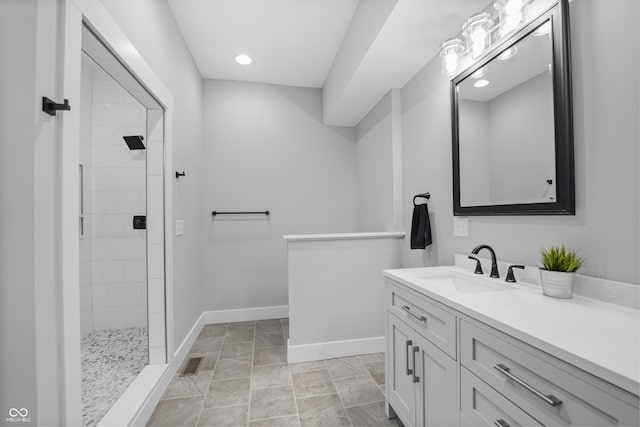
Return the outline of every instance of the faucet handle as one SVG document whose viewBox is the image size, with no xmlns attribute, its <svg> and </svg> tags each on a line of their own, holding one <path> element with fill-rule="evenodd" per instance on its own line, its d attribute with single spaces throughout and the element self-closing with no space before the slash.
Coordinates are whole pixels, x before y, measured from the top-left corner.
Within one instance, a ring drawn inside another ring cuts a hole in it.
<svg viewBox="0 0 640 427">
<path fill-rule="evenodd" d="M 508 269 L 507 276 L 505 280 L 506 282 L 515 283 L 516 283 L 516 280 L 513 272 L 513 268 L 524 269 L 525 269 L 525 265 L 512 265 L 508 267 Z"/>
<path fill-rule="evenodd" d="M 477 274 L 483 274 L 483 272 L 480 260 L 477 258 L 472 256 L 468 256 L 468 258 L 476 261 L 476 265 L 474 273 Z"/>
</svg>

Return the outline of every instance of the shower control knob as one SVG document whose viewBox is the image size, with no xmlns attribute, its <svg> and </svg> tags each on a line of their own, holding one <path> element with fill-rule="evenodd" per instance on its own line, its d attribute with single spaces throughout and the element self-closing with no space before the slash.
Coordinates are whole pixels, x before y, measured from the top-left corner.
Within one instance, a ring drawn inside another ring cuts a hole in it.
<svg viewBox="0 0 640 427">
<path fill-rule="evenodd" d="M 134 216 L 133 219 L 133 229 L 146 229 L 146 218 L 145 214 L 140 216 Z"/>
</svg>

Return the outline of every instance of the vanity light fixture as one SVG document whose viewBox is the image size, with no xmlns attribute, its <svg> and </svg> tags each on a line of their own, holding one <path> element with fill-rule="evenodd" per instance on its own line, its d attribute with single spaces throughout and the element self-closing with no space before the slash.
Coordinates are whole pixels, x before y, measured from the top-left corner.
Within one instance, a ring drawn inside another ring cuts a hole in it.
<svg viewBox="0 0 640 427">
<path fill-rule="evenodd" d="M 462 33 L 471 55 L 472 59 L 478 59 L 491 44 L 491 32 L 493 25 L 493 20 L 491 14 L 484 12 L 472 16 L 465 22 L 462 28 Z"/>
<path fill-rule="evenodd" d="M 479 88 L 485 87 L 491 83 L 489 81 L 485 79 L 480 79 L 482 80 L 479 80 L 474 83 L 474 87 Z"/>
<path fill-rule="evenodd" d="M 457 38 L 446 40 L 441 46 L 441 54 L 440 52 L 443 74 L 450 76 L 454 76 L 458 68 L 458 65 L 464 50 L 464 47 L 461 40 Z"/>
<path fill-rule="evenodd" d="M 252 63 L 252 59 L 249 55 L 245 54 L 237 54 L 235 58 L 236 63 L 240 64 L 241 65 L 248 65 Z"/>
<path fill-rule="evenodd" d="M 442 64 L 442 73 L 448 76 L 454 76 L 473 62 L 484 54 L 492 45 L 497 43 L 507 35 L 521 27 L 529 18 L 527 12 L 537 0 L 493 0 L 493 8 L 497 10 L 497 15 L 490 14 L 491 6 L 486 7 L 488 11 L 475 14 L 466 20 L 459 35 L 444 42 L 441 46 L 440 56 Z M 548 34 L 551 29 L 550 21 L 539 27 L 535 34 L 540 35 Z M 502 55 L 501 59 L 507 59 L 518 53 L 516 48 L 509 54 Z"/>
</svg>

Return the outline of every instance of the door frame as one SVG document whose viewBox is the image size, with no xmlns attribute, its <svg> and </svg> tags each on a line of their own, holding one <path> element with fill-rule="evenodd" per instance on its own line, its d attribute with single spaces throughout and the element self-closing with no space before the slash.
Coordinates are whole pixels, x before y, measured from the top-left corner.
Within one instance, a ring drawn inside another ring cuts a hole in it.
<svg viewBox="0 0 640 427">
<path fill-rule="evenodd" d="M 166 360 L 163 366 L 173 361 L 175 352 L 173 306 L 173 206 L 171 170 L 172 166 L 172 127 L 173 97 L 155 73 L 142 57 L 99 0 L 58 0 L 59 10 L 60 36 L 59 99 L 69 99 L 72 109 L 59 115 L 60 125 L 57 137 L 58 155 L 60 215 L 59 230 L 60 301 L 58 301 L 60 317 L 59 333 L 61 349 L 61 424 L 66 425 L 82 425 L 80 345 L 81 338 L 80 325 L 79 235 L 77 219 L 79 208 L 77 193 L 80 178 L 78 170 L 79 156 L 80 113 L 78 108 L 72 108 L 80 105 L 82 25 L 86 24 L 101 40 L 114 55 L 160 104 L 164 110 L 164 170 L 163 174 L 164 194 L 164 260 Z"/>
</svg>

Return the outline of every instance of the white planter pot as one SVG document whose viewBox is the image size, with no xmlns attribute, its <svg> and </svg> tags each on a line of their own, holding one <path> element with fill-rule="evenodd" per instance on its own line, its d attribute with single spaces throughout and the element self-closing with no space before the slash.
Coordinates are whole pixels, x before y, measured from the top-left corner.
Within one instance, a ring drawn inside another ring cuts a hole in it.
<svg viewBox="0 0 640 427">
<path fill-rule="evenodd" d="M 575 273 L 552 271 L 540 269 L 543 294 L 552 297 L 569 299 L 568 298 L 573 298 Z"/>
</svg>

